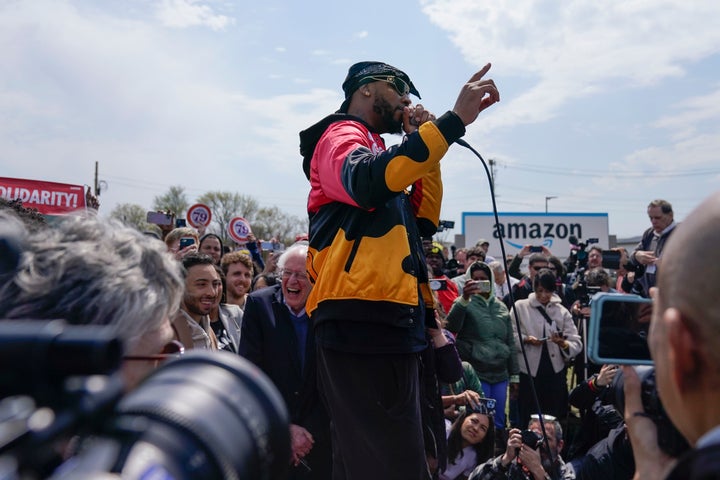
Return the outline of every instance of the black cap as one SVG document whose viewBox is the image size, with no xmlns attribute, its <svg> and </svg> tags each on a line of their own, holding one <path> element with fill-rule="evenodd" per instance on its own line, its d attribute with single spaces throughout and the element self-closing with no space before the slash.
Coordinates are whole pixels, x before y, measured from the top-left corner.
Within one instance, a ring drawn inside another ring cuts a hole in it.
<svg viewBox="0 0 720 480">
<path fill-rule="evenodd" d="M 341 113 L 347 113 L 352 94 L 364 83 L 369 83 L 367 80 L 373 81 L 368 77 L 379 75 L 393 75 L 398 77 L 407 83 L 410 89 L 409 92 L 421 99 L 419 93 L 406 73 L 392 66 L 382 62 L 372 61 L 357 62 L 349 68 L 348 73 L 342 85 L 343 90 L 345 94 L 345 100 L 342 104 L 338 112 Z"/>
</svg>

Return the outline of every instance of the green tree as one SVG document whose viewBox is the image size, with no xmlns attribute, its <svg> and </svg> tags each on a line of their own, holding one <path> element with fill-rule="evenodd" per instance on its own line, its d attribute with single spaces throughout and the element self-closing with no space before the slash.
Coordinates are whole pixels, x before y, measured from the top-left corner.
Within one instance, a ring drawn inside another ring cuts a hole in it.
<svg viewBox="0 0 720 480">
<path fill-rule="evenodd" d="M 170 211 L 176 214 L 176 218 L 184 218 L 186 211 L 189 206 L 189 202 L 184 187 L 177 185 L 175 186 L 171 186 L 167 192 L 161 195 L 154 197 L 153 204 L 153 209 L 159 211 Z"/>
<path fill-rule="evenodd" d="M 259 210 L 259 206 L 257 200 L 250 196 L 236 193 L 221 191 L 211 191 L 204 194 L 198 198 L 198 202 L 207 205 L 212 212 L 212 228 L 223 240 L 223 244 L 230 241 L 227 231 L 228 225 L 233 218 L 239 216 L 245 218 L 251 225 L 254 231 L 253 223 Z"/>
<path fill-rule="evenodd" d="M 294 243 L 296 235 L 307 232 L 308 228 L 307 221 L 281 211 L 277 206 L 260 208 L 255 219 L 252 224 L 252 228 L 253 232 L 258 239 L 269 240 L 274 237 L 286 245 Z"/>
<path fill-rule="evenodd" d="M 156 225 L 150 224 L 146 221 L 147 215 L 147 211 L 141 205 L 126 203 L 117 205 L 111 212 L 109 217 L 120 221 L 127 226 L 134 228 L 142 232 L 145 231 L 152 231 L 159 234 L 160 230 Z"/>
</svg>

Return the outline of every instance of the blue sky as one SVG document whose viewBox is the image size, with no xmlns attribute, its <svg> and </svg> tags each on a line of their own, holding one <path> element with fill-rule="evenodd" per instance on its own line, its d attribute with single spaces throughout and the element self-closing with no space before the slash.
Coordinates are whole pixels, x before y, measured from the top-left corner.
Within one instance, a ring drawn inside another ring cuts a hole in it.
<svg viewBox="0 0 720 480">
<path fill-rule="evenodd" d="M 191 200 L 209 190 L 229 190 L 251 195 L 263 203 L 304 218 L 308 188 L 298 151 L 298 132 L 338 108 L 342 100 L 340 86 L 351 63 L 363 60 L 383 60 L 407 71 L 423 97 L 420 103 L 438 115 L 451 108 L 462 83 L 489 60 L 493 65 L 490 74 L 500 89 L 502 102 L 483 112 L 464 137 L 487 159 L 495 159 L 497 204 L 502 211 L 543 212 L 547 195 L 551 212 L 608 212 L 610 234 L 633 237 L 650 225 L 644 208 L 655 197 L 669 200 L 679 220 L 720 185 L 720 2 L 690 2 L 683 0 L 568 1 L 564 2 L 521 0 L 494 3 L 463 0 L 332 2 L 197 0 L 0 0 L 0 176 L 83 184 L 93 183 L 95 161 L 100 161 L 100 178 L 109 185 L 100 198 L 105 215 L 118 203 L 136 203 L 150 208 L 153 197 L 178 184 L 185 186 Z M 487 211 L 491 205 L 484 169 L 468 151 L 454 145 L 443 160 L 445 191 L 442 218 L 460 223 L 462 211 Z"/>
</svg>

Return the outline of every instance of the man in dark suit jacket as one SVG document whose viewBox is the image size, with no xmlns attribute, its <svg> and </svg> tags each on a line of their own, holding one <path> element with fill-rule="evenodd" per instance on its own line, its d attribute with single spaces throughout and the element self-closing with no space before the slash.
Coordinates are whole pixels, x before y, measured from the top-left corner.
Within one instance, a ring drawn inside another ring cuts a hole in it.
<svg viewBox="0 0 720 480">
<path fill-rule="evenodd" d="M 242 325 L 239 354 L 257 365 L 271 379 L 282 395 L 290 415 L 291 427 L 292 457 L 289 461 L 294 465 L 289 479 L 331 479 L 331 455 L 329 418 L 317 391 L 315 349 L 315 340 L 308 316 L 305 311 L 305 303 L 311 288 L 305 269 L 307 245 L 295 244 L 282 254 L 278 262 L 279 269 L 282 273 L 281 285 L 266 288 L 253 293 L 247 297 Z"/>
</svg>

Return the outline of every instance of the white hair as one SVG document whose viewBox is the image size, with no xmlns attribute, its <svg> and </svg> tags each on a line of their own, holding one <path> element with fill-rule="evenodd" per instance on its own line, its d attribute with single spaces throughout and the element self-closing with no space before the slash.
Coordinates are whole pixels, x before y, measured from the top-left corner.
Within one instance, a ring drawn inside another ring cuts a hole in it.
<svg viewBox="0 0 720 480">
<path fill-rule="evenodd" d="M 278 270 L 282 271 L 287 260 L 291 256 L 301 256 L 305 258 L 307 257 L 308 247 L 307 243 L 303 242 L 299 242 L 292 245 L 282 253 L 278 260 L 277 264 Z"/>
<path fill-rule="evenodd" d="M 87 324 L 112 326 L 127 349 L 144 334 L 160 327 L 165 319 L 173 314 L 179 306 L 184 286 L 180 264 L 169 255 L 163 242 L 124 226 L 120 222 L 92 217 L 67 217 L 56 226 L 28 234 L 25 239 L 19 264 L 0 287 L 0 318 L 42 320 L 63 319 L 70 324 L 83 325 Z"/>
</svg>

